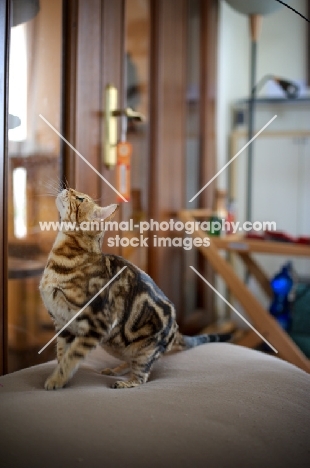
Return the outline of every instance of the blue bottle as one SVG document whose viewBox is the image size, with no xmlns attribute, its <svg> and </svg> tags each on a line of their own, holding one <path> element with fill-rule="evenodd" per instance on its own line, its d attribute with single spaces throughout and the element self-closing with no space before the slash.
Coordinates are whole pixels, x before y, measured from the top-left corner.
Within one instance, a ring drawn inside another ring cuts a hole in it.
<svg viewBox="0 0 310 468">
<path fill-rule="evenodd" d="M 289 296 L 293 286 L 292 270 L 292 266 L 291 262 L 286 263 L 281 270 L 278 274 L 277 273 L 271 281 L 271 287 L 273 291 L 274 297 L 269 310 L 282 327 L 284 330 L 289 330 L 291 323 L 291 315 L 290 300 Z"/>
</svg>

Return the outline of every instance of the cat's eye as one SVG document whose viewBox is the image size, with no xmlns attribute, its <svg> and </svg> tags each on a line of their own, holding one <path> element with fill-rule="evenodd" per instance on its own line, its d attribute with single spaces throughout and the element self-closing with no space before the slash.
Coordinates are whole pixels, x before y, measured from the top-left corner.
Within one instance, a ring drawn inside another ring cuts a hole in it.
<svg viewBox="0 0 310 468">
<path fill-rule="evenodd" d="M 84 198 L 78 197 L 76 195 L 76 199 L 80 201 L 81 202 L 85 201 L 84 200 Z"/>
</svg>

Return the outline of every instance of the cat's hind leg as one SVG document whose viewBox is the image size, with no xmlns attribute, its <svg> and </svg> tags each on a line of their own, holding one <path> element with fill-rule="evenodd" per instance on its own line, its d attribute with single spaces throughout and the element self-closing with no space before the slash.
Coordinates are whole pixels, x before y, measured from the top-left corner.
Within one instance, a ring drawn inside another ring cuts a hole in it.
<svg viewBox="0 0 310 468">
<path fill-rule="evenodd" d="M 46 381 L 44 386 L 46 390 L 52 390 L 56 389 L 61 388 L 65 385 L 72 376 L 79 366 L 82 361 L 90 351 L 96 347 L 100 340 L 100 338 L 95 338 L 91 336 L 85 336 L 81 337 L 74 337 L 74 339 L 60 360 L 54 371 L 51 375 Z"/>
<path fill-rule="evenodd" d="M 101 374 L 112 376 L 120 376 L 124 375 L 130 371 L 130 365 L 126 362 L 125 362 L 114 368 L 106 368 L 101 371 Z"/>
<path fill-rule="evenodd" d="M 131 375 L 128 381 L 117 381 L 110 387 L 115 389 L 126 388 L 130 388 L 135 387 L 147 382 L 150 374 L 151 368 L 155 360 L 162 354 L 158 351 L 154 352 L 150 355 L 146 355 L 144 354 L 137 357 L 131 361 Z"/>
</svg>

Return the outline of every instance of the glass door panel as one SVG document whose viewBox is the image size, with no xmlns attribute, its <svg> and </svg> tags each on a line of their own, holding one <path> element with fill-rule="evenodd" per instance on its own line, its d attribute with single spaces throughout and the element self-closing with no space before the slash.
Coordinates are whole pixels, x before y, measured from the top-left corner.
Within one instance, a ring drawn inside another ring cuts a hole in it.
<svg viewBox="0 0 310 468">
<path fill-rule="evenodd" d="M 125 7 L 125 46 L 124 69 L 124 107 L 129 107 L 142 114 L 144 118 L 142 122 L 126 117 L 122 119 L 122 132 L 121 139 L 128 141 L 132 145 L 131 168 L 131 186 L 129 203 L 122 203 L 122 220 L 127 221 L 131 218 L 136 226 L 141 221 L 148 218 L 148 200 L 149 142 L 149 71 L 150 49 L 150 11 L 149 0 L 126 0 Z M 147 271 L 147 247 L 135 246 L 122 247 L 121 255 L 125 257 L 143 269 Z M 141 239 L 138 229 L 132 232 L 122 234 L 128 239 L 135 237 Z M 126 244 L 124 238 L 122 243 Z"/>
<path fill-rule="evenodd" d="M 18 1 L 12 0 L 13 24 L 11 31 L 9 74 L 8 191 L 8 372 L 12 371 L 54 358 L 54 350 L 52 345 L 42 356 L 37 353 L 54 334 L 54 327 L 41 301 L 38 287 L 41 275 L 55 236 L 55 231 L 41 230 L 40 223 L 46 221 L 58 221 L 58 216 L 55 204 L 55 194 L 58 188 L 60 177 L 60 145 L 59 138 L 41 118 L 40 114 L 54 126 L 60 129 L 61 103 L 62 9 L 62 0 Z"/>
</svg>

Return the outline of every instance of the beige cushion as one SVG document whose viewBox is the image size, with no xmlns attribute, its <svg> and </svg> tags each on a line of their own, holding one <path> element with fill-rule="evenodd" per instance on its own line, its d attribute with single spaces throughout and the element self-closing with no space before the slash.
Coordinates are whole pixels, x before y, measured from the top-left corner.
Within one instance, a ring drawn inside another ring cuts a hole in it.
<svg viewBox="0 0 310 468">
<path fill-rule="evenodd" d="M 44 381 L 55 366 L 55 361 L 14 373 L 0 378 L 0 463 L 2 467 L 53 468 L 165 467 L 218 468 L 226 467 L 251 468 L 310 467 L 310 439 L 309 434 L 310 412 L 310 377 L 303 371 L 279 359 L 230 344 L 207 344 L 191 350 L 164 357 L 155 365 L 150 381 L 139 388 L 116 390 L 108 388 L 115 378 L 101 375 L 98 370 L 117 362 L 100 349 L 95 351 L 83 365 L 65 389 L 47 392 L 43 388 Z"/>
</svg>

